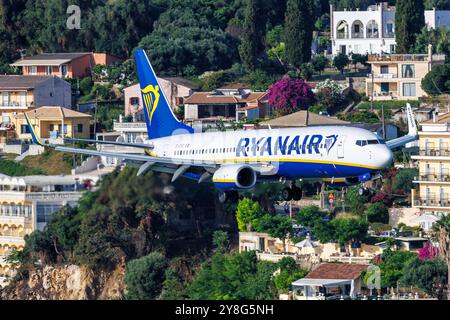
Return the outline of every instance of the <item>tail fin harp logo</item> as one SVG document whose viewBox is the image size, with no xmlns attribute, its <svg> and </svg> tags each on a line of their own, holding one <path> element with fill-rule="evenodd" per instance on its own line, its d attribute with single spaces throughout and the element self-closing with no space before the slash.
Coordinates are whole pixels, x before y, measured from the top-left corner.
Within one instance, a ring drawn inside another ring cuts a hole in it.
<svg viewBox="0 0 450 320">
<path fill-rule="evenodd" d="M 141 90 L 142 92 L 143 97 L 145 106 L 147 109 L 147 113 L 149 117 L 149 121 L 151 125 L 153 115 L 158 105 L 160 96 L 159 90 L 159 86 L 148 85 L 148 86 Z"/>
</svg>

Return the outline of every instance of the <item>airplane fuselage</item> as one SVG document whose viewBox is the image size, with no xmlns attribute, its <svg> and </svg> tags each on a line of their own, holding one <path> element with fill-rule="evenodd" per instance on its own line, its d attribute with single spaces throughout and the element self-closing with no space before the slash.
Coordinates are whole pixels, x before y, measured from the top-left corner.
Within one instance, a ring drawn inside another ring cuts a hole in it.
<svg viewBox="0 0 450 320">
<path fill-rule="evenodd" d="M 270 164 L 276 167 L 276 177 L 286 177 L 287 179 L 310 178 L 352 177 L 380 171 L 390 164 L 392 160 L 392 153 L 380 138 L 371 132 L 360 128 L 341 126 L 313 126 L 308 127 L 273 129 L 267 129 L 240 131 L 212 132 L 189 134 L 182 134 L 151 140 L 153 145 L 152 156 L 177 159 L 190 159 L 223 164 L 247 164 L 251 165 Z"/>
</svg>

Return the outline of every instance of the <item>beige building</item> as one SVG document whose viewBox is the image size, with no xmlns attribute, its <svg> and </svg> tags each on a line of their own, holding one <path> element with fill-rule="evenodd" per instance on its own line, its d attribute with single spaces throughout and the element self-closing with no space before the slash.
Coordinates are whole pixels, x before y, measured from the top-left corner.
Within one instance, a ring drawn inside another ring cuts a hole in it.
<svg viewBox="0 0 450 320">
<path fill-rule="evenodd" d="M 434 115 L 433 119 L 421 123 L 422 130 L 419 134 L 419 155 L 411 157 L 418 161 L 419 171 L 419 175 L 415 180 L 416 188 L 412 190 L 413 206 L 421 210 L 420 211 L 423 223 L 432 223 L 437 220 L 441 216 L 450 213 L 450 112 L 439 116 Z"/>
<path fill-rule="evenodd" d="M 421 81 L 434 65 L 445 63 L 445 55 L 433 55 L 430 47 L 429 54 L 402 54 L 380 55 L 369 55 L 368 62 L 371 66 L 372 72 L 366 79 L 366 96 L 373 97 L 374 101 L 389 100 L 416 100 L 427 95 L 421 87 Z"/>
<path fill-rule="evenodd" d="M 55 76 L 36 76 L 0 75 L 0 112 L 1 116 L 0 123 L 0 144 L 5 144 L 7 140 L 16 138 L 13 117 L 17 115 L 32 109 L 43 106 L 59 106 L 71 108 L 71 85 L 67 82 Z"/>
<path fill-rule="evenodd" d="M 178 106 L 183 105 L 185 99 L 190 96 L 198 87 L 191 81 L 178 77 L 174 77 L 170 78 L 158 78 L 158 80 L 166 97 L 170 104 L 171 108 L 175 110 Z M 141 97 L 141 92 L 139 84 L 135 84 L 124 89 L 124 94 L 125 106 L 124 112 L 125 116 L 135 116 L 137 121 L 144 121 L 142 98 Z"/>
<path fill-rule="evenodd" d="M 64 137 L 83 138 L 89 138 L 90 134 L 90 126 L 91 116 L 77 111 L 61 107 L 51 106 L 46 106 L 26 112 L 37 133 L 41 139 L 56 140 Z M 23 113 L 21 113 L 14 116 L 13 120 L 16 136 L 19 139 L 31 139 L 28 126 Z"/>
</svg>

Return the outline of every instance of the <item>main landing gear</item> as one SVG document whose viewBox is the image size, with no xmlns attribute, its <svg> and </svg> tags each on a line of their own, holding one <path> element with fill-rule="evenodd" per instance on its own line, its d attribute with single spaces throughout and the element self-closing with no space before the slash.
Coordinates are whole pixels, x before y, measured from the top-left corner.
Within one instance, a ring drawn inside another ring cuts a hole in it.
<svg viewBox="0 0 450 320">
<path fill-rule="evenodd" d="M 238 191 L 234 190 L 230 190 L 232 191 L 219 191 L 218 198 L 219 202 L 222 203 L 228 202 L 232 203 L 236 203 L 239 199 L 239 195 Z"/>
<path fill-rule="evenodd" d="M 283 189 L 281 195 L 284 201 L 290 201 L 292 200 L 297 201 L 301 200 L 302 196 L 302 189 L 294 185 L 296 184 L 292 183 L 292 185 Z"/>
<path fill-rule="evenodd" d="M 369 188 L 363 186 L 358 189 L 358 192 L 361 197 L 362 196 L 368 196 L 372 194 L 373 192 L 374 191 Z"/>
</svg>

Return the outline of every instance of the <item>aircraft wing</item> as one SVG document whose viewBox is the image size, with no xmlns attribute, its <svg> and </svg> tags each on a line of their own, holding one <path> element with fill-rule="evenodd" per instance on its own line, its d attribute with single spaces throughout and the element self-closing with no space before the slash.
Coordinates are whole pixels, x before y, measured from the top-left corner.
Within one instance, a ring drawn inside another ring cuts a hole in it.
<svg viewBox="0 0 450 320">
<path fill-rule="evenodd" d="M 92 143 L 98 144 L 113 145 L 128 147 L 140 148 L 149 150 L 153 149 L 153 145 L 149 144 L 141 143 L 131 143 L 112 141 L 99 140 L 89 139 L 82 139 L 68 138 L 64 138 L 65 141 L 70 142 L 82 142 L 91 144 Z"/>
<path fill-rule="evenodd" d="M 161 164 L 182 165 L 196 166 L 205 167 L 215 168 L 217 163 L 213 162 L 187 159 L 181 159 L 165 158 L 157 157 L 146 155 L 142 155 L 122 153 L 93 150 L 76 148 L 72 148 L 61 146 L 57 146 L 45 145 L 51 147 L 58 151 L 96 156 L 102 156 L 120 159 L 137 161 L 150 162 Z"/>
<path fill-rule="evenodd" d="M 393 149 L 414 141 L 418 140 L 418 133 L 417 126 L 416 124 L 414 115 L 412 111 L 411 105 L 407 102 L 406 110 L 408 122 L 408 127 L 409 131 L 408 134 L 402 137 L 391 140 L 386 142 L 386 145 L 391 149 Z"/>
</svg>

